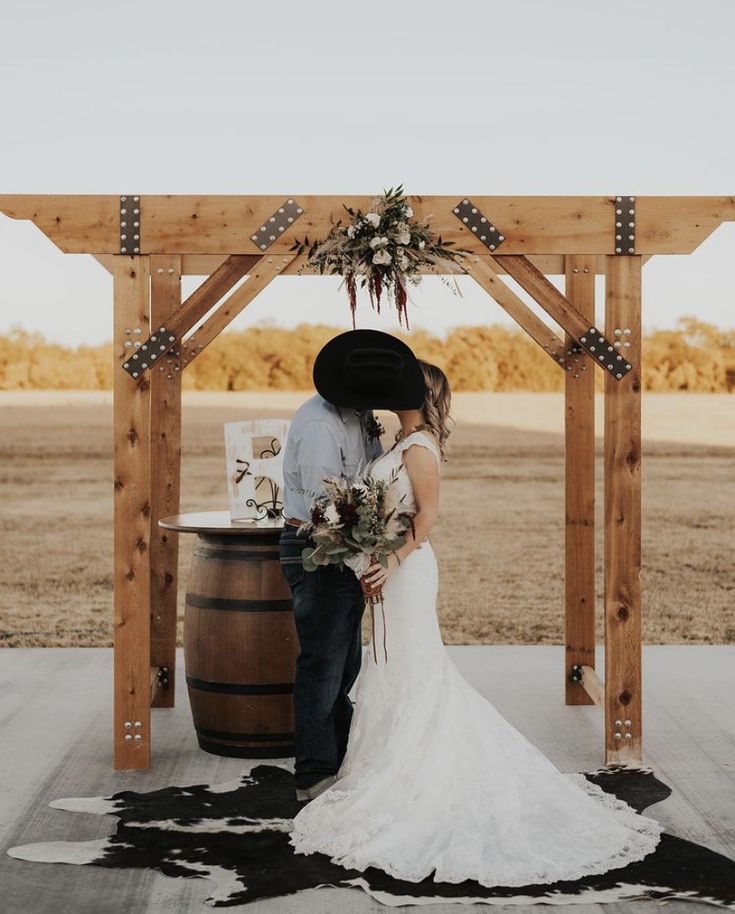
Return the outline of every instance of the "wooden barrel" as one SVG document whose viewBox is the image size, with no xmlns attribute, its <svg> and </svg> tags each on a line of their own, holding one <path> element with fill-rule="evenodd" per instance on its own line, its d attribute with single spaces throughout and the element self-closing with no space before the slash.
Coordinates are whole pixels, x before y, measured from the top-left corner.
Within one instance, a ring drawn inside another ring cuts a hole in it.
<svg viewBox="0 0 735 914">
<path fill-rule="evenodd" d="M 186 680 L 194 723 L 200 748 L 213 754 L 250 758 L 290 757 L 294 755 L 293 688 L 298 642 L 294 624 L 291 592 L 283 576 L 279 560 L 279 527 L 269 529 L 243 528 L 243 532 L 222 534 L 199 533 L 195 544 L 186 595 L 184 637 Z"/>
</svg>

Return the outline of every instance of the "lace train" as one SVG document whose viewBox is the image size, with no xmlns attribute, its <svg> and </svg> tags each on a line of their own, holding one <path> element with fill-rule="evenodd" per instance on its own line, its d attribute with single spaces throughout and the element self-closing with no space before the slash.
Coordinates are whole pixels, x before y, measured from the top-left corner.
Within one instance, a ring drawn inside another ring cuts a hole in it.
<svg viewBox="0 0 735 914">
<path fill-rule="evenodd" d="M 373 866 L 403 881 L 418 882 L 430 876 L 437 882 L 457 883 L 470 879 L 488 887 L 544 884 L 602 873 L 642 859 L 657 847 L 663 827 L 580 775 L 562 773 L 459 673 L 442 641 L 436 616 L 437 566 L 431 545 L 427 542 L 406 559 L 387 581 L 384 591 L 388 662 L 379 651 L 377 664 L 369 646 L 356 685 L 357 701 L 346 754 L 335 784 L 307 805 L 295 816 L 289 840 L 298 854 L 324 853 L 341 866 L 362 871 Z M 390 474 L 395 459 L 392 452 L 372 464 L 371 473 Z M 401 442 L 407 447 L 416 436 L 424 446 L 433 447 L 424 434 L 417 433 Z M 377 613 L 375 639 L 382 645 L 382 615 Z M 407 472 L 404 481 L 408 502 L 412 497 Z"/>
</svg>

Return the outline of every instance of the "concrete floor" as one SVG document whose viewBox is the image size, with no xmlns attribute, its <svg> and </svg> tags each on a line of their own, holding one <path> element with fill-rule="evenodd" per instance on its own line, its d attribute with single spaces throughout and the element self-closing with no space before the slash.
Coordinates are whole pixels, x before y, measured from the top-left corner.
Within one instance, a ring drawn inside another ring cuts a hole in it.
<svg viewBox="0 0 735 914">
<path fill-rule="evenodd" d="M 32 863 L 7 857 L 8 846 L 58 839 L 88 840 L 108 834 L 115 828 L 112 817 L 85 816 L 47 807 L 57 797 L 109 794 L 123 789 L 152 790 L 166 785 L 224 781 L 236 776 L 248 763 L 206 754 L 198 748 L 192 728 L 183 675 L 183 652 L 179 652 L 177 708 L 153 711 L 153 768 L 142 772 L 114 772 L 112 765 L 112 650 L 81 647 L 0 650 L 0 910 L 5 914 L 54 914 L 61 909 L 72 914 L 156 914 L 204 911 L 205 881 L 170 879 L 154 872 Z M 675 792 L 651 812 L 669 831 L 735 858 L 735 646 L 682 646 L 644 646 L 644 760 Z M 561 646 L 511 646 L 450 646 L 451 655 L 466 678 L 563 771 L 590 771 L 603 765 L 601 711 L 594 706 L 568 707 L 563 702 Z M 248 914 L 385 912 L 386 908 L 358 890 L 322 889 L 249 905 Z M 713 910 L 709 905 L 677 901 L 668 905 L 686 914 Z M 626 902 L 625 911 L 654 912 L 658 902 Z M 427 914 L 459 914 L 457 905 L 427 905 Z M 580 914 L 590 908 L 603 908 L 611 914 L 618 905 L 571 906 Z"/>
</svg>

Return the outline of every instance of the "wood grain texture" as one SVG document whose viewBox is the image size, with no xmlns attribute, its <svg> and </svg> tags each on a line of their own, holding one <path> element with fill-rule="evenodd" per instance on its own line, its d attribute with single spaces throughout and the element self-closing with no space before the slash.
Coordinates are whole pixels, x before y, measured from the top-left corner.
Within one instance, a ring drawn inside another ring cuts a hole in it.
<svg viewBox="0 0 735 914">
<path fill-rule="evenodd" d="M 597 705 L 601 708 L 604 708 L 604 685 L 593 666 L 582 665 L 582 677 L 580 685 L 584 690 L 589 699 L 588 703 Z M 581 704 L 584 702 L 570 702 L 577 704 Z M 592 659 L 594 662 L 594 655 Z"/>
<path fill-rule="evenodd" d="M 293 686 L 299 645 L 294 623 L 292 594 L 281 570 L 279 558 L 280 528 L 262 528 L 258 535 L 247 529 L 243 535 L 202 533 L 197 537 L 187 582 L 184 641 L 188 694 L 200 746 L 214 754 L 272 758 L 292 756 L 294 734 Z"/>
<path fill-rule="evenodd" d="M 180 305 L 166 329 L 179 340 L 235 285 L 252 268 L 252 257 L 232 254 Z"/>
<path fill-rule="evenodd" d="M 607 257 L 605 332 L 609 339 L 628 341 L 631 347 L 622 350 L 633 367 L 621 382 L 606 372 L 604 386 L 604 569 L 605 655 L 605 741 L 607 762 L 636 762 L 642 758 L 641 640 L 641 266 L 638 255 Z"/>
<path fill-rule="evenodd" d="M 565 345 L 562 339 L 533 312 L 506 284 L 500 277 L 494 263 L 490 263 L 490 257 L 471 256 L 463 261 L 465 272 L 474 278 L 478 283 L 516 322 L 561 369 L 560 359 L 564 360 Z"/>
<path fill-rule="evenodd" d="M 116 769 L 144 769 L 150 765 L 150 528 L 150 383 L 148 377 L 134 380 L 120 367 L 130 350 L 124 347 L 125 341 L 145 340 L 149 334 L 150 268 L 148 256 L 120 256 L 116 258 L 114 280 L 114 327 L 113 340 L 114 362 L 113 456 L 114 465 L 114 562 L 113 577 L 114 599 L 113 639 L 114 647 L 114 714 L 113 729 L 114 765 Z"/>
<path fill-rule="evenodd" d="M 220 254 L 184 254 L 180 257 L 182 261 L 182 275 L 208 275 L 214 272 L 226 259 L 226 255 Z M 546 254 L 548 255 L 529 255 L 529 260 L 542 272 L 547 275 L 565 275 L 565 255 Z M 93 254 L 94 259 L 100 263 L 108 272 L 112 273 L 112 263 L 114 259 L 114 254 Z M 311 275 L 319 271 L 302 269 L 300 263 L 292 263 L 283 271 L 284 275 L 293 275 L 300 271 L 305 275 Z M 604 275 L 605 271 L 604 255 L 594 256 L 597 274 Z M 436 269 L 423 268 L 420 272 L 436 276 Z M 499 274 L 505 274 L 505 269 L 496 264 L 495 271 Z M 252 261 L 254 265 L 260 259 L 260 255 L 252 255 Z M 641 258 L 643 263 L 650 259 L 649 255 Z"/>
<path fill-rule="evenodd" d="M 178 512 L 180 499 L 181 423 L 181 373 L 179 356 L 171 356 L 150 371 L 151 401 L 151 540 L 150 551 L 151 663 L 154 668 L 166 667 L 168 674 L 168 687 L 156 689 L 153 701 L 154 707 L 173 707 L 175 692 L 175 660 L 177 621 L 178 534 L 158 526 L 158 519 Z M 155 328 L 168 323 L 181 304 L 181 258 L 177 255 L 152 255 L 150 259 L 151 271 L 151 327 Z"/>
<path fill-rule="evenodd" d="M 267 196 L 194 195 L 143 195 L 142 253 L 215 254 L 261 254 L 250 237 L 294 192 Z M 472 201 L 504 233 L 503 254 L 613 254 L 615 194 L 605 196 L 471 196 Z M 119 254 L 119 195 L 42 195 L 0 195 L 0 211 L 13 218 L 29 219 L 65 253 Z M 636 251 L 641 254 L 690 253 L 724 221 L 735 219 L 735 196 L 637 196 Z M 268 249 L 267 254 L 287 252 L 296 237 L 320 238 L 327 234 L 333 221 L 344 216 L 343 204 L 368 211 L 373 197 L 294 195 L 305 213 Z M 487 251 L 481 241 L 465 228 L 452 211 L 463 195 L 450 196 L 409 196 L 410 203 L 418 218 L 430 217 L 435 231 L 481 255 Z"/>
<path fill-rule="evenodd" d="M 578 340 L 590 328 L 587 320 L 567 297 L 552 283 L 524 255 L 504 255 L 502 256 L 493 256 L 492 260 L 500 263 L 505 269 L 534 300 L 574 339 Z"/>
<path fill-rule="evenodd" d="M 572 680 L 571 675 L 573 665 L 595 667 L 595 525 L 594 520 L 595 488 L 594 375 L 593 360 L 581 351 L 572 361 L 573 369 L 565 373 L 565 409 L 564 413 L 565 451 L 565 638 L 566 648 L 564 674 L 566 704 L 591 704 L 592 700 L 582 683 Z M 575 255 L 566 257 L 565 293 L 567 298 L 590 325 L 595 325 L 595 258 L 588 255 Z M 566 333 L 565 347 L 568 351 L 575 339 Z"/>
<path fill-rule="evenodd" d="M 182 366 L 189 364 L 207 347 L 258 294 L 290 264 L 298 258 L 295 252 L 282 255 L 265 255 L 256 266 L 251 268 L 247 280 L 243 283 L 209 315 L 195 331 L 181 342 L 182 358 Z"/>
</svg>

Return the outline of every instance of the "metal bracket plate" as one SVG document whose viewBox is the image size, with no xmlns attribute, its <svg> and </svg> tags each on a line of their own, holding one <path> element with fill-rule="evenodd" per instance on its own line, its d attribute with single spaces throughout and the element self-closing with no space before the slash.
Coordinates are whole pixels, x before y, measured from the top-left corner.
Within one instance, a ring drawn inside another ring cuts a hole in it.
<svg viewBox="0 0 735 914">
<path fill-rule="evenodd" d="M 604 369 L 608 371 L 618 380 L 622 379 L 633 366 L 620 354 L 615 346 L 609 342 L 599 330 L 591 326 L 585 335 L 580 336 L 579 343 L 589 355 L 597 361 Z"/>
<path fill-rule="evenodd" d="M 157 361 L 159 357 L 169 349 L 175 341 L 175 335 L 172 334 L 162 325 L 158 331 L 154 333 L 129 358 L 124 361 L 122 366 L 133 378 L 137 378 Z"/>
<path fill-rule="evenodd" d="M 141 196 L 125 195 L 120 197 L 120 226 L 119 233 L 121 254 L 139 254 L 141 247 Z"/>
<path fill-rule="evenodd" d="M 469 199 L 465 198 L 453 208 L 453 212 L 462 223 L 491 251 L 495 251 L 506 238 Z"/>
<path fill-rule="evenodd" d="M 262 251 L 267 249 L 282 234 L 303 214 L 303 210 L 293 198 L 289 198 L 282 205 L 255 233 L 251 235 L 251 239 Z"/>
<path fill-rule="evenodd" d="M 615 201 L 615 254 L 635 254 L 636 203 L 636 196 L 616 196 Z"/>
</svg>

